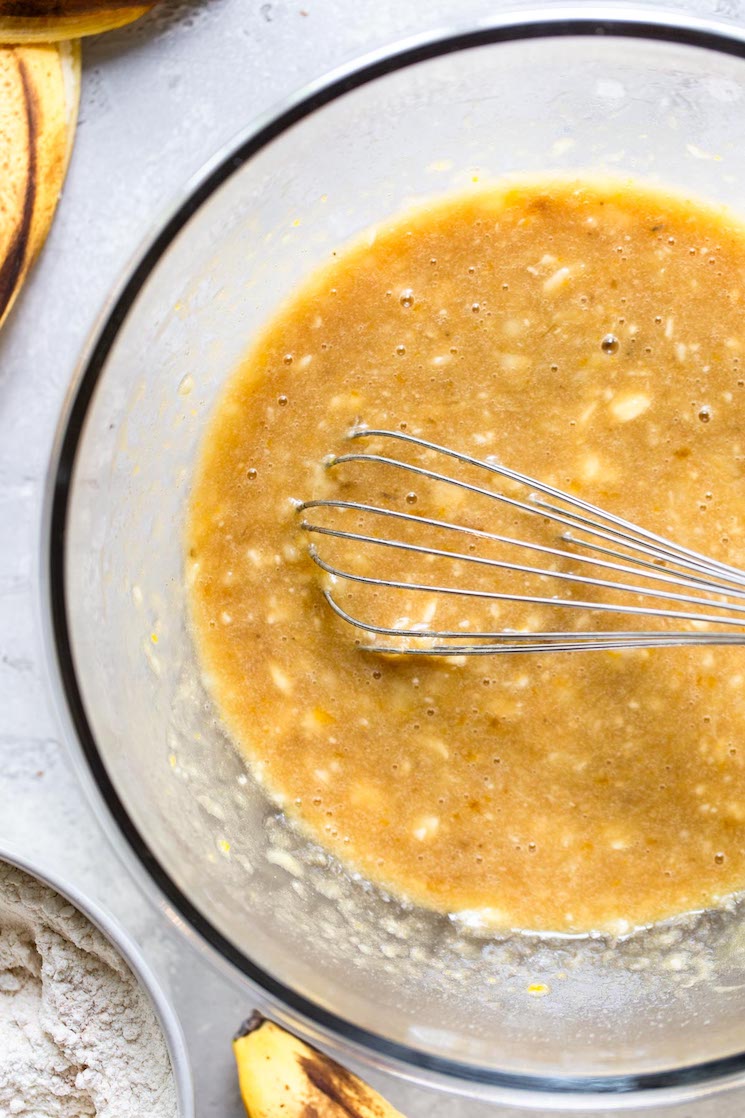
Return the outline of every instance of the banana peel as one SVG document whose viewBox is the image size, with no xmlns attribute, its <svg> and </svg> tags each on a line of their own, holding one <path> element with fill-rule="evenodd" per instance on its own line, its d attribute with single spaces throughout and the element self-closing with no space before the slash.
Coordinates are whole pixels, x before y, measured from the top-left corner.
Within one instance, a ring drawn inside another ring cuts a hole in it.
<svg viewBox="0 0 745 1118">
<path fill-rule="evenodd" d="M 233 1040 L 233 1048 L 238 1070 L 241 1094 L 248 1118 L 404 1118 L 385 1099 L 360 1079 L 324 1054 L 255 1012 L 243 1025 Z"/>
<path fill-rule="evenodd" d="M 80 85 L 80 44 L 67 42 L 54 45 L 0 47 L 0 193 L 0 327 L 7 316 L 29 271 L 45 240 L 50 227 L 69 161 L 77 116 Z"/>
<path fill-rule="evenodd" d="M 11 44 L 46 43 L 74 39 L 115 29 L 136 20 L 155 6 L 155 1 L 140 3 L 124 0 L 0 0 L 0 42 Z"/>
</svg>

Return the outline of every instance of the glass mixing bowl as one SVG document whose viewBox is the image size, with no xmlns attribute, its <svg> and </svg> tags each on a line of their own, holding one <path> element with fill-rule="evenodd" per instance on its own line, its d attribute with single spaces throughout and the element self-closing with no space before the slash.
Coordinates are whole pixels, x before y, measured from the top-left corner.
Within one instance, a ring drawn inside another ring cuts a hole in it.
<svg viewBox="0 0 745 1118">
<path fill-rule="evenodd" d="M 514 15 L 478 28 L 412 41 L 362 60 L 319 81 L 243 134 L 199 176 L 137 260 L 109 307 L 82 364 L 59 433 L 47 507 L 49 632 L 64 713 L 118 829 L 174 910 L 233 970 L 259 987 L 284 1021 L 391 1070 L 467 1093 L 543 1106 L 604 1107 L 698 1097 L 745 1079 L 745 920 L 737 903 L 721 914 L 700 914 L 612 942 L 601 938 L 496 938 L 399 903 L 346 872 L 295 830 L 268 799 L 224 734 L 203 688 L 186 624 L 181 533 L 195 455 L 216 397 L 252 338 L 296 285 L 337 246 L 414 201 L 521 173 L 589 169 L 644 178 L 741 208 L 745 175 L 745 33 L 628 9 L 600 13 L 594 8 Z"/>
</svg>

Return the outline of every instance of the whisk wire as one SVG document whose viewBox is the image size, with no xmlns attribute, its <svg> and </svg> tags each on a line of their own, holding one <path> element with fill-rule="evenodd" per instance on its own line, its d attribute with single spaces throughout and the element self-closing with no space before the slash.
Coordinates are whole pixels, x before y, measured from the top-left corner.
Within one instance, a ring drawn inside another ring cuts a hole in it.
<svg viewBox="0 0 745 1118">
<path fill-rule="evenodd" d="M 356 426 L 349 434 L 350 439 L 372 438 L 397 440 L 430 454 L 440 454 L 528 488 L 526 501 L 405 460 L 371 452 L 346 453 L 327 459 L 327 466 L 374 465 L 398 470 L 499 502 L 521 513 L 538 516 L 565 529 L 560 539 L 590 554 L 509 536 L 434 517 L 410 513 L 370 503 L 337 499 L 316 499 L 298 503 L 302 529 L 317 536 L 343 540 L 363 547 L 384 548 L 418 557 L 479 565 L 494 571 L 583 586 L 696 607 L 696 611 L 623 602 L 594 601 L 541 594 L 518 594 L 510 591 L 380 577 L 341 568 L 323 557 L 314 543 L 308 549 L 314 561 L 336 584 L 355 583 L 370 587 L 493 602 L 513 602 L 595 613 L 691 622 L 697 631 L 516 631 L 505 628 L 491 631 L 438 630 L 421 623 L 387 627 L 350 615 L 327 587 L 323 593 L 331 609 L 346 623 L 373 636 L 373 642 L 361 647 L 381 652 L 435 655 L 481 655 L 502 652 L 641 648 L 679 645 L 736 644 L 745 642 L 745 634 L 701 628 L 710 625 L 745 628 L 745 605 L 731 600 L 745 597 L 745 572 L 679 544 L 497 462 L 483 460 L 407 433 Z M 642 577 L 648 585 L 484 556 L 328 525 L 307 517 L 314 510 L 335 510 L 454 533 L 599 569 L 604 574 Z M 714 596 L 704 597 L 671 590 L 672 586 Z M 382 645 L 379 637 L 393 637 L 398 643 Z"/>
<path fill-rule="evenodd" d="M 740 634 L 716 633 L 703 634 L 692 632 L 649 633 L 644 631 L 619 633 L 536 632 L 527 633 L 506 631 L 497 634 L 474 632 L 467 634 L 471 639 L 500 637 L 499 642 L 491 644 L 448 646 L 417 646 L 405 647 L 400 644 L 388 646 L 378 643 L 373 646 L 362 646 L 367 650 L 382 653 L 450 656 L 464 654 L 474 655 L 479 654 L 489 655 L 507 652 L 589 650 L 620 650 L 632 648 L 714 645 L 735 645 L 743 643 Z M 376 626 L 353 617 L 341 607 L 328 590 L 323 590 L 324 596 L 332 611 L 344 621 L 358 629 L 380 635 L 401 638 L 401 629 Z M 430 631 L 423 630 L 406 634 L 420 640 L 457 638 L 463 642 L 464 632 Z"/>
<path fill-rule="evenodd" d="M 533 492 L 541 492 L 568 505 L 572 506 L 654 543 L 661 544 L 666 551 L 677 553 L 682 557 L 700 561 L 709 569 L 713 567 L 728 572 L 736 582 L 745 583 L 745 571 L 722 563 L 692 549 L 685 547 L 599 507 L 495 461 L 480 459 L 462 452 L 401 431 L 368 428 L 358 424 L 350 430 L 347 437 L 351 440 L 376 437 L 390 438 L 448 456 L 464 463 L 478 467 L 523 485 Z M 491 491 L 486 491 L 491 497 L 503 497 Z M 342 461 L 345 455 L 336 460 Z"/>
<path fill-rule="evenodd" d="M 570 529 L 577 529 L 610 542 L 618 543 L 635 552 L 653 556 L 661 561 L 675 561 L 677 565 L 709 576 L 709 582 L 714 571 L 736 583 L 745 583 L 743 573 L 692 551 L 645 532 L 642 541 L 622 529 L 628 527 L 642 535 L 642 530 L 585 502 L 576 502 L 604 518 L 613 521 L 623 527 L 612 530 L 575 513 L 538 500 L 534 492 L 524 501 L 415 464 L 381 455 L 359 453 L 336 456 L 328 460 L 327 467 L 333 467 L 350 463 L 385 465 L 437 482 L 452 485 L 476 495 L 488 497 L 523 512 L 532 513 L 539 512 L 549 519 Z M 535 488 L 542 484 L 524 475 L 458 453 L 459 458 L 473 465 L 479 465 L 519 483 Z M 441 450 L 445 453 L 455 453 L 428 443 L 423 443 L 429 448 Z M 575 539 L 576 544 L 584 545 L 584 541 Z M 383 431 L 376 431 L 369 434 L 382 435 Z M 648 540 L 660 541 L 662 547 Z M 576 500 L 567 495 L 567 502 Z"/>
<path fill-rule="evenodd" d="M 319 525 L 303 520 L 300 527 L 308 532 L 351 541 L 455 560 L 544 577 L 557 579 L 660 598 L 661 592 L 653 589 L 584 576 L 570 572 L 530 566 L 457 551 L 453 551 Z M 353 511 L 384 515 L 420 525 L 424 524 L 444 529 L 450 529 L 501 543 L 531 550 L 624 573 L 639 574 L 634 566 L 618 564 L 517 538 L 504 536 L 432 518 L 410 514 L 360 503 L 341 501 L 310 501 L 302 504 L 303 511 L 312 507 L 343 508 Z M 711 592 L 715 585 L 709 580 L 689 575 L 683 576 L 663 573 L 657 565 L 638 560 L 635 565 L 653 568 L 643 577 L 657 582 L 695 588 L 703 585 Z M 745 607 L 672 593 L 663 592 L 665 598 L 720 608 L 729 608 L 745 612 Z M 740 597 L 745 597 L 745 590 L 733 589 L 717 584 L 715 589 Z M 416 583 L 406 583 L 413 590 L 429 589 Z M 310 555 L 317 560 L 318 552 L 311 548 Z M 622 558 L 622 553 L 608 552 Z M 376 580 L 381 585 L 389 585 L 382 580 Z M 452 592 L 463 593 L 457 587 Z"/>
<path fill-rule="evenodd" d="M 738 618 L 722 617 L 684 611 L 655 609 L 639 606 L 601 602 L 559 599 L 549 596 L 523 595 L 435 584 L 428 584 L 382 578 L 344 571 L 323 560 L 312 546 L 309 554 L 320 568 L 333 577 L 363 584 L 392 589 L 409 590 L 430 594 L 442 594 L 493 601 L 515 601 L 563 608 L 593 610 L 651 616 L 663 616 L 676 619 L 742 626 L 745 622 Z M 668 598 L 694 604 L 716 606 L 720 603 L 674 594 L 664 594 Z M 594 586 L 609 586 L 640 594 L 655 593 L 642 589 L 588 579 Z M 508 564 L 499 564 L 514 570 L 533 570 Z M 416 636 L 432 636 L 437 634 L 416 631 Z M 560 572 L 546 572 L 555 578 Z M 744 612 L 745 606 L 732 607 Z M 485 636 L 496 637 L 499 633 L 490 633 Z"/>
</svg>

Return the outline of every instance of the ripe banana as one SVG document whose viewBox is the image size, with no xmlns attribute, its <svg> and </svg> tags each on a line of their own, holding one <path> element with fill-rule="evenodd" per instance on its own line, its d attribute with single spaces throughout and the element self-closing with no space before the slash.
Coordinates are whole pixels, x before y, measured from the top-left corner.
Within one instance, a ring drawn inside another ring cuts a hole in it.
<svg viewBox="0 0 745 1118">
<path fill-rule="evenodd" d="M 322 1053 L 256 1012 L 242 1026 L 233 1042 L 242 1098 L 249 1118 L 404 1118 L 401 1114 L 367 1084 Z"/>
<path fill-rule="evenodd" d="M 0 326 L 5 319 L 48 233 L 69 160 L 77 115 L 80 84 L 80 52 L 78 43 L 63 43 L 59 45 L 0 47 L 0 166 L 3 170 L 0 180 Z"/>
<path fill-rule="evenodd" d="M 0 42 L 14 44 L 66 40 L 110 30 L 124 25 L 136 19 L 154 7 L 155 0 L 140 2 L 136 0 L 0 0 Z"/>
</svg>

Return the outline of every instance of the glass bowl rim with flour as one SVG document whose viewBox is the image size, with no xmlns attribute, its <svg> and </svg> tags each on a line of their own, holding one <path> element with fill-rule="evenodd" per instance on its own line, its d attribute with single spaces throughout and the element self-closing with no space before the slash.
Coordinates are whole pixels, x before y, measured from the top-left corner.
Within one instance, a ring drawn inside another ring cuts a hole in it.
<svg viewBox="0 0 745 1118">
<path fill-rule="evenodd" d="M 178 1017 L 145 959 L 141 950 L 125 930 L 99 905 L 83 895 L 76 886 L 27 858 L 11 847 L 0 847 L 0 868 L 18 870 L 35 886 L 41 886 L 51 896 L 55 895 L 67 904 L 70 914 L 73 909 L 93 928 L 97 930 L 128 969 L 152 1009 L 154 1020 L 163 1037 L 173 1079 L 179 1115 L 183 1118 L 193 1118 L 195 1111 L 194 1093 L 191 1069 L 185 1040 Z"/>
<path fill-rule="evenodd" d="M 179 867 L 159 850 L 160 833 L 150 832 L 133 801 L 121 789 L 116 750 L 102 743 L 114 719 L 94 709 L 93 693 L 101 695 L 131 686 L 119 665 L 106 669 L 104 649 L 117 639 L 117 625 L 128 626 L 142 603 L 140 584 L 127 581 L 128 613 L 107 614 L 105 628 L 86 615 L 100 579 L 105 597 L 120 575 L 102 549 L 100 567 L 77 575 L 80 540 L 89 539 L 89 551 L 109 545 L 117 533 L 99 535 L 95 509 L 84 505 L 95 486 L 86 471 L 93 470 L 104 488 L 119 471 L 120 418 L 141 405 L 144 380 L 131 398 L 110 389 L 111 367 L 130 342 L 130 332 L 150 325 L 150 318 L 136 319 L 159 269 L 168 269 L 204 217 L 194 250 L 207 258 L 217 239 L 217 224 L 205 217 L 217 198 L 226 196 L 242 173 L 251 174 L 290 136 L 302 146 L 304 131 L 322 127 L 325 116 L 343 111 L 376 90 L 392 89 L 412 120 L 427 97 L 448 97 L 462 80 L 457 68 L 502 57 L 506 68 L 544 64 L 543 83 L 570 81 L 571 60 L 587 59 L 587 74 L 608 62 L 608 75 L 594 84 L 611 117 L 623 102 L 624 87 L 611 72 L 613 59 L 626 66 L 660 67 L 667 81 L 710 82 L 706 89 L 725 107 L 740 95 L 738 81 L 745 82 L 745 39 L 736 29 L 630 8 L 613 8 L 587 19 L 580 9 L 552 9 L 503 19 L 477 29 L 411 41 L 362 60 L 313 85 L 242 135 L 191 183 L 180 202 L 142 252 L 111 301 L 82 362 L 60 426 L 47 495 L 44 568 L 45 618 L 52 676 L 59 707 L 86 782 L 121 849 L 141 869 L 140 879 L 184 917 L 197 942 L 208 945 L 237 981 L 241 974 L 262 991 L 285 1021 L 312 1038 L 331 1040 L 339 1050 L 414 1079 L 470 1095 L 545 1107 L 618 1107 L 697 1098 L 739 1082 L 745 1070 L 745 1055 L 734 1041 L 735 1010 L 715 1001 L 696 1002 L 704 985 L 734 988 L 738 943 L 730 926 L 699 924 L 694 932 L 701 944 L 688 960 L 679 944 L 685 936 L 677 927 L 660 934 L 653 960 L 639 958 L 636 948 L 591 941 L 581 959 L 568 939 L 560 949 L 566 968 L 582 974 L 586 998 L 598 966 L 610 985 L 602 991 L 611 1017 L 614 998 L 621 1007 L 640 995 L 642 979 L 629 977 L 647 971 L 645 994 L 659 1014 L 654 1026 L 666 1040 L 655 1050 L 653 1036 L 636 1050 L 630 1033 L 621 1058 L 613 1050 L 612 1021 L 597 1019 L 595 1039 L 588 1035 L 586 1052 L 562 1063 L 555 1046 L 575 1013 L 582 1022 L 594 1009 L 547 997 L 521 1002 L 526 984 L 542 991 L 545 983 L 527 980 L 548 964 L 531 950 L 504 948 L 492 977 L 493 944 L 477 937 L 463 948 L 463 960 L 450 966 L 449 996 L 483 969 L 484 981 L 505 982 L 500 1001 L 483 997 L 494 1015 L 494 1036 L 467 1036 L 468 1007 L 452 1007 L 460 1032 L 450 1035 L 444 1012 L 427 1005 L 412 1012 L 416 1019 L 406 1025 L 406 1005 L 394 1007 L 394 984 L 399 982 L 401 1002 L 415 1004 L 424 981 L 438 983 L 437 955 L 400 946 L 419 933 L 416 913 L 399 913 L 390 898 L 375 900 L 380 927 L 387 911 L 391 928 L 378 975 L 372 962 L 359 982 L 359 1004 L 337 1005 L 337 991 L 329 981 L 328 994 L 315 988 L 309 971 L 294 977 L 286 968 L 263 960 L 261 914 L 257 909 L 255 937 L 249 933 L 238 942 L 229 930 L 231 914 L 219 892 L 220 875 L 239 872 L 237 851 L 223 836 L 218 816 L 213 815 L 213 848 L 204 859 L 215 881 L 199 897 L 179 879 Z M 167 740 L 174 727 L 165 725 L 144 764 L 153 767 L 141 781 L 143 795 L 160 780 L 160 762 L 189 772 L 189 779 L 197 781 L 200 762 L 181 765 Z M 159 308 L 156 343 L 165 346 L 163 362 L 179 361 L 179 333 L 184 327 L 183 305 L 171 298 L 171 306 Z M 694 1036 L 677 1036 L 679 1017 L 699 1014 L 708 1021 L 719 1011 L 723 1037 L 700 1048 Z M 706 176 L 719 168 L 719 158 L 711 156 L 697 136 L 686 145 L 696 193 L 708 197 Z M 553 170 L 580 168 L 593 160 L 579 161 L 559 108 L 560 136 L 554 123 Z M 145 654 L 151 677 L 162 673 L 169 633 L 167 623 L 163 632 L 147 629 Z M 281 904 L 288 905 L 295 853 L 284 848 L 284 832 L 273 855 L 274 873 L 287 871 L 288 881 Z M 327 233 L 338 245 L 373 223 L 364 213 L 345 226 L 342 214 Z M 456 175 L 466 165 L 444 160 L 436 167 L 430 162 L 430 193 L 461 186 L 465 180 L 432 181 L 432 174 Z M 182 368 L 174 389 L 180 407 L 196 410 L 192 380 Z M 129 460 L 127 486 L 112 503 L 134 500 L 142 476 Z M 375 980 L 379 981 L 381 1006 L 390 1000 L 390 1031 L 371 1008 Z M 187 296 L 198 318 L 209 298 L 196 282 Z M 98 678 L 90 656 L 98 641 L 103 649 L 100 670 L 110 673 Z M 401 207 L 383 198 L 384 213 L 373 210 L 376 220 L 391 216 Z M 402 191 L 402 200 L 427 195 L 419 182 Z M 225 759 L 219 778 L 232 780 L 238 761 Z M 297 248 L 295 284 L 310 269 Z M 456 950 L 443 928 L 425 934 L 442 936 L 441 951 Z M 250 328 L 229 362 L 233 368 L 251 338 Z M 167 417 L 172 429 L 191 420 L 185 411 Z M 204 359 L 220 345 L 213 335 L 205 341 Z M 515 1046 L 499 1033 L 500 1021 L 508 1022 Z M 265 195 L 248 192 L 243 194 L 254 207 L 263 203 Z M 348 926 L 364 911 L 353 907 L 346 910 Z M 538 171 L 537 165 L 521 166 L 518 162 L 506 171 Z M 367 893 L 358 881 L 356 905 L 362 905 Z M 182 472 L 178 480 L 184 500 L 189 487 Z M 232 297 L 216 291 L 215 307 Z M 308 886 L 304 880 L 294 882 L 297 896 Z M 176 265 L 164 283 L 177 284 Z M 662 96 L 650 78 L 649 96 Z M 209 813 L 208 794 L 203 794 L 200 807 Z M 318 942 L 318 952 L 331 951 L 331 945 Z M 396 960 L 406 952 L 408 971 Z M 673 992 L 671 976 L 683 974 Z M 610 169 L 628 171 L 621 154 L 619 166 Z M 107 444 L 98 432 L 112 431 Z M 280 824 L 271 816 L 268 833 Z M 476 168 L 469 161 L 466 172 L 470 178 Z M 684 72 L 690 57 L 694 75 Z M 246 201 L 240 219 L 249 220 Z M 232 197 L 239 213 L 241 195 Z M 92 590 L 82 592 L 86 577 Z M 283 936 L 278 923 L 275 938 Z"/>
</svg>

